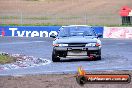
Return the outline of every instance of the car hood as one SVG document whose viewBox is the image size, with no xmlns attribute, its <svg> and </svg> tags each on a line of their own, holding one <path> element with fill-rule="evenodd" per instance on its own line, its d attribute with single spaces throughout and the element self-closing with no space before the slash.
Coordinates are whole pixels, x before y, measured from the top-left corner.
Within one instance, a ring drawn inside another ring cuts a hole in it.
<svg viewBox="0 0 132 88">
<path fill-rule="evenodd" d="M 81 36 L 83 37 L 65 37 L 56 39 L 53 43 L 59 43 L 57 44 L 66 43 L 86 43 L 93 42 L 97 42 L 97 38 L 93 37 L 85 37 Z"/>
</svg>

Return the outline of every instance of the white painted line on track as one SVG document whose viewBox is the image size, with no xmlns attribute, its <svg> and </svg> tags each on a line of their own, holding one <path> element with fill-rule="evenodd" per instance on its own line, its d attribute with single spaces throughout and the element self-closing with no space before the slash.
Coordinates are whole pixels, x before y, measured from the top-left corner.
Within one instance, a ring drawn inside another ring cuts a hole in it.
<svg viewBox="0 0 132 88">
<path fill-rule="evenodd" d="M 118 45 L 125 45 L 127 43 L 115 43 Z"/>
<path fill-rule="evenodd" d="M 13 44 L 22 44 L 35 43 L 41 43 L 46 41 L 31 41 L 29 42 L 17 42 L 5 43 L 1 43 L 0 45 L 4 45 Z"/>
</svg>

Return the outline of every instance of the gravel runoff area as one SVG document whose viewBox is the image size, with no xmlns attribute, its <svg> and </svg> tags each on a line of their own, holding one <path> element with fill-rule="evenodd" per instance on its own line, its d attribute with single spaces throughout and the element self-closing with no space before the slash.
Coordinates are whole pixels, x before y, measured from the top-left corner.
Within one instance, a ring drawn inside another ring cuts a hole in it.
<svg viewBox="0 0 132 88">
<path fill-rule="evenodd" d="M 40 58 L 37 58 L 32 56 L 28 56 L 20 54 L 10 54 L 3 52 L 5 53 L 0 53 L 3 55 L 7 55 L 11 57 L 15 58 L 15 61 L 11 63 L 2 64 L 2 66 L 0 63 L 0 71 L 5 70 L 17 69 L 22 68 L 34 67 L 44 65 L 50 64 L 52 62 L 49 60 L 44 59 Z"/>
<path fill-rule="evenodd" d="M 56 75 L 58 74 L 54 74 L 50 75 L 35 75 L 19 76 L 14 76 L 0 77 L 0 88 L 132 88 L 132 84 L 131 82 L 127 84 L 107 84 L 109 83 L 105 84 L 86 84 L 83 86 L 79 86 L 81 85 L 77 84 L 75 76 L 77 75 L 73 74 L 62 74 L 62 75 L 60 74 Z M 91 75 L 91 73 L 100 74 L 130 74 L 132 77 L 132 71 L 107 71 L 103 72 L 99 71 L 100 72 L 90 72 Z"/>
</svg>

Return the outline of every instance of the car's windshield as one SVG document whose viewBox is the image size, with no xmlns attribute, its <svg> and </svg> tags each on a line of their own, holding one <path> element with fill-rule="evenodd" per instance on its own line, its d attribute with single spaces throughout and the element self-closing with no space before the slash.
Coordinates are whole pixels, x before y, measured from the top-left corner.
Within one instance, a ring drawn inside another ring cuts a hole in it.
<svg viewBox="0 0 132 88">
<path fill-rule="evenodd" d="M 95 36 L 95 34 L 92 28 L 88 27 L 80 27 L 76 26 L 78 27 L 74 26 L 76 27 L 62 27 L 59 32 L 58 37 L 64 37 L 77 36 Z"/>
</svg>

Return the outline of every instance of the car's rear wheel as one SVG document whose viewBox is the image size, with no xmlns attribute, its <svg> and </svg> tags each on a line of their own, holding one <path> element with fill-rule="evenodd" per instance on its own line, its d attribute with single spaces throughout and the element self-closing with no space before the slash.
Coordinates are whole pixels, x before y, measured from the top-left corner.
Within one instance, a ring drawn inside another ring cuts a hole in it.
<svg viewBox="0 0 132 88">
<path fill-rule="evenodd" d="M 61 60 L 59 59 L 61 58 L 57 57 L 57 53 L 53 50 L 52 55 L 52 61 L 55 62 L 59 62 Z"/>
</svg>

